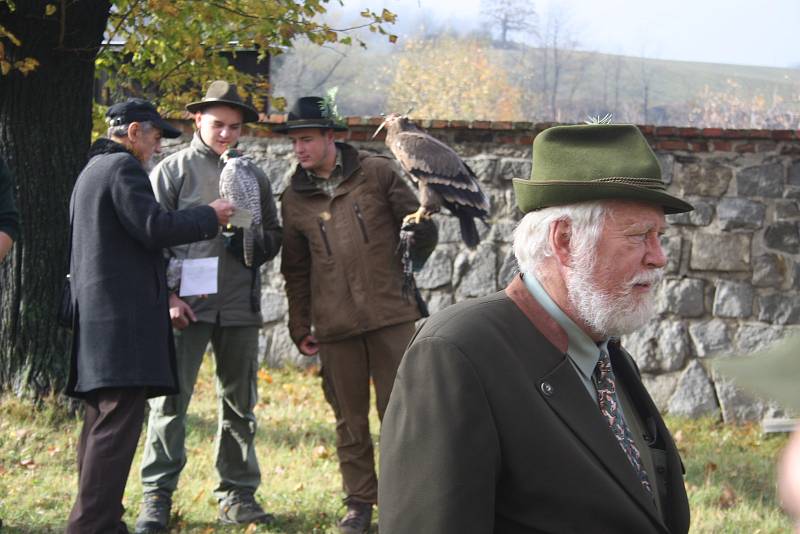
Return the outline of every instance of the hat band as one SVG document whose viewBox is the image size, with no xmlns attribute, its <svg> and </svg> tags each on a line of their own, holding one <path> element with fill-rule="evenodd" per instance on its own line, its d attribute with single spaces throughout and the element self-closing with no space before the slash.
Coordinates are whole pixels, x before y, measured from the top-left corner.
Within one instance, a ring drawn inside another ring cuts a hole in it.
<svg viewBox="0 0 800 534">
<path fill-rule="evenodd" d="M 649 189 L 662 190 L 666 190 L 666 187 L 663 181 L 650 178 L 613 177 L 605 177 L 591 180 L 589 181 L 596 183 L 613 183 L 636 186 Z"/>
</svg>

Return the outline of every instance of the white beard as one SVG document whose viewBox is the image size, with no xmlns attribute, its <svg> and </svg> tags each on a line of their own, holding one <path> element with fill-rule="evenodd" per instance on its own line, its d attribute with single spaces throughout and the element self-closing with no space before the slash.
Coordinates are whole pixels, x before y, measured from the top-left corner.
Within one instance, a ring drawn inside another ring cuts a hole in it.
<svg viewBox="0 0 800 534">
<path fill-rule="evenodd" d="M 639 273 L 626 283 L 619 294 L 613 295 L 601 290 L 593 279 L 593 262 L 576 262 L 574 268 L 569 270 L 565 281 L 569 300 L 581 320 L 594 332 L 604 337 L 617 337 L 631 333 L 646 324 L 655 314 L 655 288 L 663 277 L 663 269 L 653 269 Z M 634 285 L 643 283 L 650 284 L 650 290 L 644 294 L 638 294 L 633 291 Z"/>
</svg>

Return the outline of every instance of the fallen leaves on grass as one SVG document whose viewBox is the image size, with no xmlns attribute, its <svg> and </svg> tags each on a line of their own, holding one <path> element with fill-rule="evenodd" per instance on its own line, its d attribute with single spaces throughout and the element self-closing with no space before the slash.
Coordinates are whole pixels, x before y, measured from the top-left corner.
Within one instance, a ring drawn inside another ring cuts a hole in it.
<svg viewBox="0 0 800 534">
<path fill-rule="evenodd" d="M 313 449 L 312 454 L 315 459 L 326 459 L 330 457 L 330 451 L 323 445 L 319 445 Z"/>
<path fill-rule="evenodd" d="M 259 380 L 260 380 L 269 384 L 273 384 L 273 379 L 271 375 L 264 369 L 260 369 L 257 374 Z"/>
<path fill-rule="evenodd" d="M 738 502 L 738 497 L 736 493 L 731 486 L 726 484 L 723 488 L 722 493 L 718 501 L 719 508 L 724 509 L 729 509 L 734 507 Z"/>
<path fill-rule="evenodd" d="M 33 459 L 28 458 L 20 460 L 20 465 L 28 469 L 35 469 L 37 466 Z"/>
</svg>

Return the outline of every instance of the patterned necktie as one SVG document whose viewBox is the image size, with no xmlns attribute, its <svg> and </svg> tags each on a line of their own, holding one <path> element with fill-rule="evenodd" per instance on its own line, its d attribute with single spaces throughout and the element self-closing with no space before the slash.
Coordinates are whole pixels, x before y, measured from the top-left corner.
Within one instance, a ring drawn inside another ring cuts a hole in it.
<svg viewBox="0 0 800 534">
<path fill-rule="evenodd" d="M 640 453 L 634 442 L 629 428 L 619 410 L 615 381 L 608 352 L 601 351 L 601 355 L 593 375 L 597 392 L 600 410 L 602 414 L 606 419 L 612 431 L 635 471 L 643 487 L 652 496 L 653 492 L 646 472 L 642 465 Z"/>
</svg>

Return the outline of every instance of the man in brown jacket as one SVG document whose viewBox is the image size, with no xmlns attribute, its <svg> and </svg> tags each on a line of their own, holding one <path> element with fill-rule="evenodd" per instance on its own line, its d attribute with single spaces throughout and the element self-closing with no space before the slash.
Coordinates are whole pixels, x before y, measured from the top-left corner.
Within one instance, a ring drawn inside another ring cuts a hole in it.
<svg viewBox="0 0 800 534">
<path fill-rule="evenodd" d="M 370 377 L 375 383 L 378 414 L 382 418 L 401 357 L 421 314 L 414 297 L 404 298 L 401 259 L 396 252 L 403 217 L 418 208 L 418 201 L 389 158 L 360 152 L 348 144 L 334 142 L 334 132 L 347 129 L 320 97 L 299 98 L 284 124 L 274 130 L 290 136 L 299 165 L 282 197 L 284 236 L 281 269 L 284 276 L 289 303 L 289 330 L 301 353 L 309 356 L 319 353 L 322 366 L 322 387 L 336 417 L 337 449 L 348 511 L 339 524 L 341 533 L 363 533 L 369 529 L 373 504 L 377 503 L 377 482 L 368 420 Z M 436 226 L 428 219 L 414 229 L 414 247 L 430 250 L 436 241 Z"/>
</svg>

